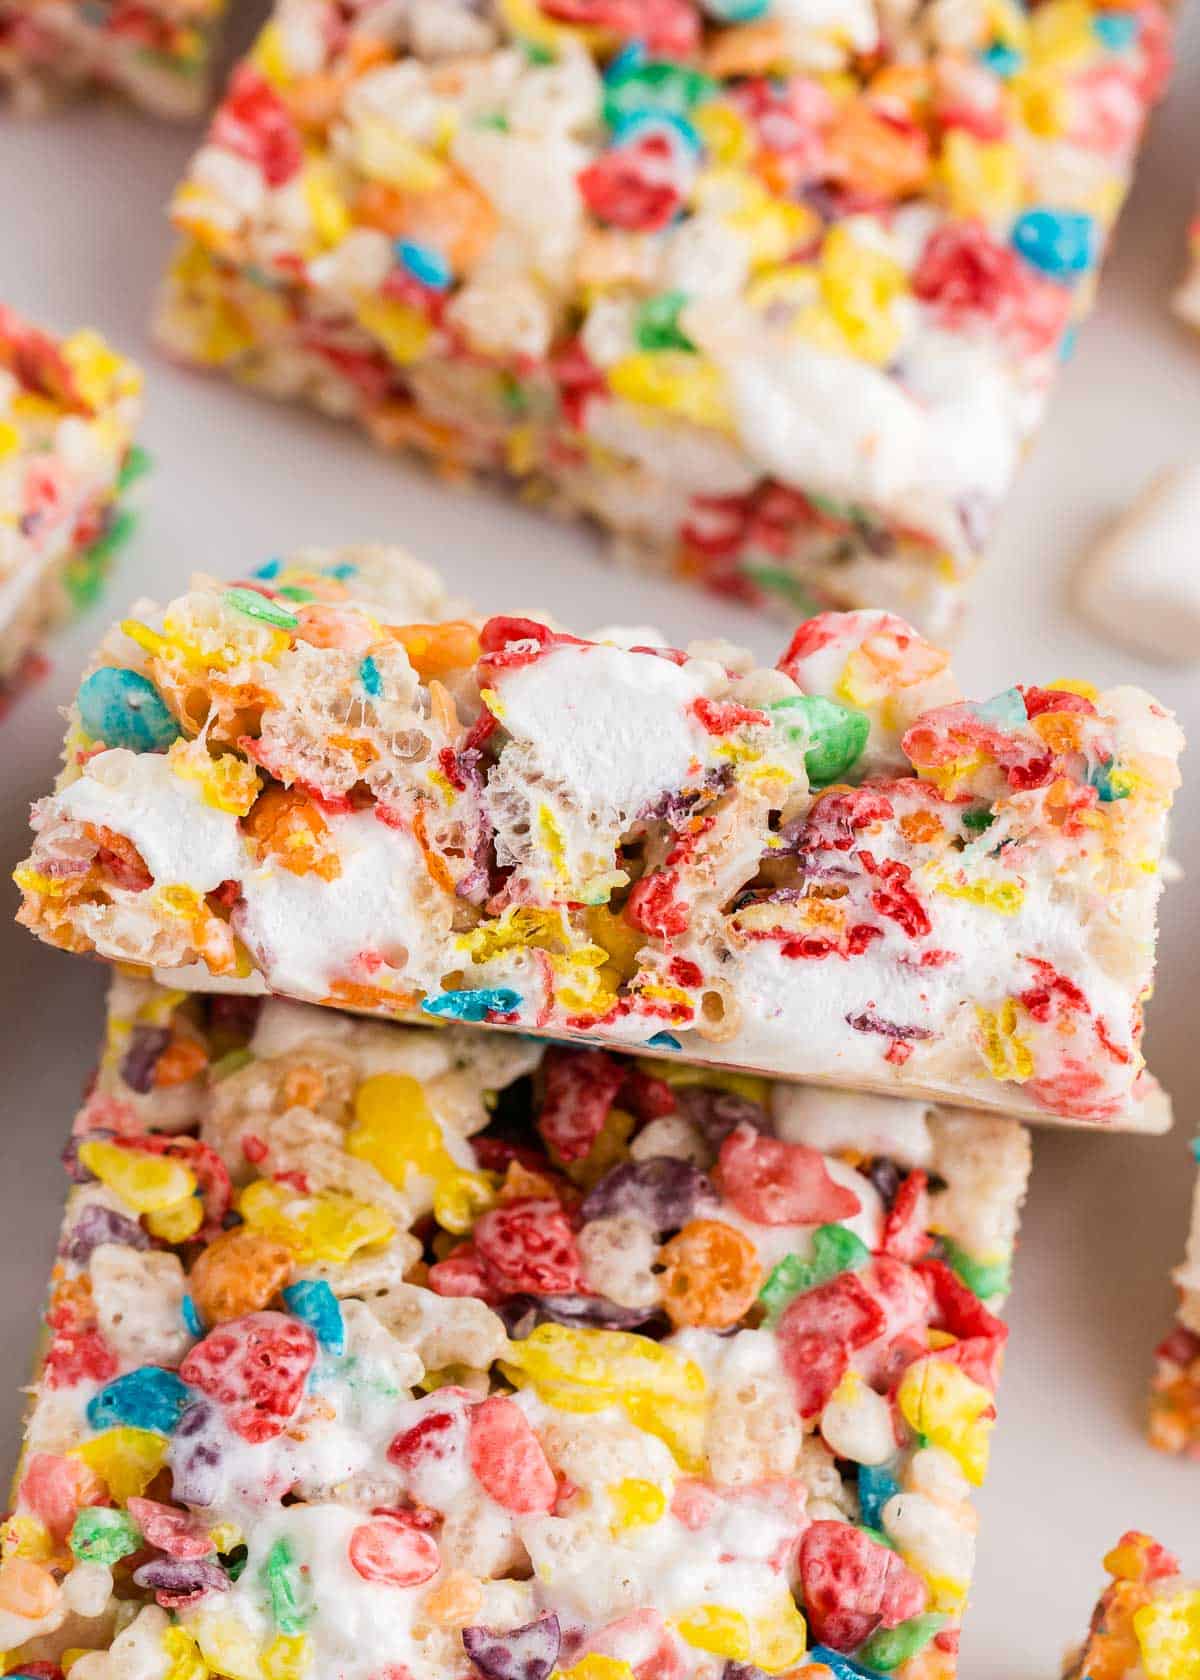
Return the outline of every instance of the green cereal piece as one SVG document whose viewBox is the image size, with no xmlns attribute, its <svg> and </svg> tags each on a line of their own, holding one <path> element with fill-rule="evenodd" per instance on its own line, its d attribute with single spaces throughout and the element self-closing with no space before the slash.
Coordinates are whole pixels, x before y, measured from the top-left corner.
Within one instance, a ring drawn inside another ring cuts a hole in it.
<svg viewBox="0 0 1200 1680">
<path fill-rule="evenodd" d="M 679 325 L 679 316 L 687 301 L 687 294 L 678 290 L 670 290 L 648 298 L 638 306 L 633 327 L 635 341 L 640 349 L 648 351 L 675 349 L 694 351 L 696 347 Z"/>
<path fill-rule="evenodd" d="M 870 1257 L 870 1251 L 852 1230 L 840 1224 L 827 1224 L 817 1228 L 813 1235 L 811 1256 L 807 1259 L 795 1254 L 787 1255 L 775 1265 L 759 1293 L 758 1299 L 766 1309 L 768 1327 L 772 1326 L 793 1298 L 828 1281 L 843 1271 L 860 1269 Z"/>
<path fill-rule="evenodd" d="M 291 1636 L 301 1633 L 311 1613 L 311 1605 L 303 1603 L 302 1582 L 290 1542 L 281 1538 L 273 1544 L 260 1572 L 269 1594 L 272 1616 L 281 1633 Z"/>
<path fill-rule="evenodd" d="M 293 630 L 300 624 L 297 616 L 267 597 L 252 589 L 236 587 L 225 591 L 221 597 L 225 605 L 251 619 L 281 630 Z"/>
<path fill-rule="evenodd" d="M 140 1549 L 144 1543 L 140 1529 L 125 1511 L 109 1507 L 85 1507 L 77 1513 L 69 1538 L 70 1550 L 81 1561 L 110 1566 Z"/>
<path fill-rule="evenodd" d="M 818 695 L 795 695 L 772 703 L 768 709 L 788 740 L 798 744 L 807 743 L 805 761 L 810 783 L 815 789 L 835 782 L 848 772 L 861 755 L 869 736 L 870 722 L 866 714 Z"/>
<path fill-rule="evenodd" d="M 1009 1259 L 989 1263 L 977 1260 L 950 1239 L 944 1237 L 942 1244 L 945 1261 L 963 1282 L 975 1295 L 984 1300 L 1007 1293 L 1011 1285 L 1011 1263 Z"/>
<path fill-rule="evenodd" d="M 870 1668 L 889 1673 L 921 1651 L 946 1624 L 948 1618 L 942 1613 L 926 1612 L 908 1620 L 891 1629 L 881 1629 L 871 1636 L 858 1653 L 858 1660 Z"/>
</svg>

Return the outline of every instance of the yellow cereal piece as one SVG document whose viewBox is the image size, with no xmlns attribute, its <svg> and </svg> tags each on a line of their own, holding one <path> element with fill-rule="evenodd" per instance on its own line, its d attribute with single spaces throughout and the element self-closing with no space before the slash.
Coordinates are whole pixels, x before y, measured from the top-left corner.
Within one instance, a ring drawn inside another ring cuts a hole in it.
<svg viewBox="0 0 1200 1680">
<path fill-rule="evenodd" d="M 131 1496 L 142 1496 L 164 1464 L 169 1445 L 168 1438 L 155 1432 L 130 1426 L 121 1425 L 107 1430 L 70 1449 L 68 1456 L 80 1459 L 104 1481 L 112 1498 L 123 1506 Z"/>
<path fill-rule="evenodd" d="M 1029 22 L 1028 49 L 1031 62 L 1039 66 L 1052 65 L 1061 71 L 1084 63 L 1095 55 L 1095 36 L 1093 24 L 1096 8 L 1087 0 L 1049 0 L 1046 5 L 1036 8 L 1031 14 Z"/>
<path fill-rule="evenodd" d="M 210 1671 L 191 1632 L 184 1626 L 177 1624 L 166 1629 L 162 1636 L 162 1648 L 170 1663 L 162 1680 L 208 1680 Z"/>
<path fill-rule="evenodd" d="M 318 152 L 309 152 L 302 175 L 301 188 L 318 248 L 323 250 L 335 247 L 345 239 L 351 230 L 352 224 L 347 205 L 339 190 L 331 163 Z"/>
<path fill-rule="evenodd" d="M 607 369 L 608 384 L 614 395 L 641 406 L 664 411 L 698 426 L 729 431 L 734 426 L 722 375 L 715 365 L 701 356 L 684 351 L 635 352 L 619 359 Z"/>
<path fill-rule="evenodd" d="M 412 1172 L 434 1179 L 435 1184 L 452 1179 L 461 1170 L 445 1146 L 442 1130 L 428 1103 L 424 1089 L 417 1080 L 407 1075 L 390 1073 L 376 1075 L 364 1081 L 355 1094 L 354 1119 L 346 1135 L 345 1144 L 348 1153 L 371 1164 L 389 1184 L 403 1190 Z"/>
<path fill-rule="evenodd" d="M 1134 1632 L 1137 1639 L 1147 1680 L 1193 1680 L 1200 1671 L 1200 1589 L 1184 1587 L 1167 1593 L 1136 1610 L 1132 1618 Z"/>
<path fill-rule="evenodd" d="M 427 350 L 432 336 L 431 326 L 424 316 L 412 306 L 401 301 L 380 297 L 363 297 L 356 303 L 355 314 L 359 324 L 381 344 L 393 362 L 403 367 L 417 362 Z"/>
<path fill-rule="evenodd" d="M 138 1214 L 160 1212 L 193 1195 L 197 1185 L 194 1175 L 179 1161 L 163 1155 L 154 1155 L 124 1148 L 102 1139 L 89 1139 L 79 1147 L 79 1161 Z"/>
<path fill-rule="evenodd" d="M 732 1092 L 754 1103 L 765 1105 L 769 1090 L 769 1081 L 759 1076 L 720 1068 L 684 1064 L 672 1061 L 639 1058 L 637 1064 L 640 1071 L 652 1077 L 660 1079 L 675 1089 L 699 1085 Z"/>
<path fill-rule="evenodd" d="M 1019 912 L 1024 902 L 1024 890 L 1018 883 L 1003 881 L 981 880 L 963 883 L 939 882 L 935 889 L 939 894 L 966 901 L 1002 914 L 1011 916 Z"/>
<path fill-rule="evenodd" d="M 631 1422 L 665 1444 L 684 1473 L 701 1474 L 705 1468 L 704 1440 L 708 1419 L 708 1408 L 704 1401 L 684 1401 L 643 1392 L 628 1392 L 616 1398 Z"/>
<path fill-rule="evenodd" d="M 262 1651 L 261 1667 L 264 1680 L 300 1680 L 312 1665 L 314 1654 L 311 1638 L 305 1633 L 294 1635 L 277 1634 Z"/>
<path fill-rule="evenodd" d="M 902 330 L 890 311 L 892 304 L 909 290 L 904 270 L 895 261 L 856 239 L 845 226 L 837 225 L 827 236 L 821 254 L 821 287 L 825 302 L 851 353 L 876 365 L 884 365 L 895 354 Z"/>
<path fill-rule="evenodd" d="M 675 1620 L 675 1627 L 681 1638 L 690 1645 L 726 1659 L 741 1662 L 750 1661 L 751 1645 L 750 1625 L 745 1615 L 733 1607 L 712 1603 L 698 1605 Z"/>
<path fill-rule="evenodd" d="M 205 803 L 216 809 L 241 817 L 249 811 L 262 787 L 262 779 L 247 761 L 230 752 L 212 758 L 202 740 L 186 741 L 180 738 L 168 749 L 167 760 L 174 774 L 199 785 Z"/>
<path fill-rule="evenodd" d="M 264 1680 L 257 1642 L 248 1627 L 233 1614 L 227 1611 L 201 1610 L 189 1625 L 205 1662 L 217 1674 L 230 1680 Z"/>
<path fill-rule="evenodd" d="M 6 458 L 19 450 L 22 442 L 21 431 L 8 420 L 0 420 L 0 460 Z"/>
<path fill-rule="evenodd" d="M 746 163 L 752 155 L 756 145 L 754 135 L 747 120 L 728 103 L 712 102 L 699 106 L 692 114 L 693 124 L 701 138 L 706 155 L 719 167 L 738 167 Z"/>
<path fill-rule="evenodd" d="M 38 1561 L 44 1561 L 52 1556 L 56 1549 L 52 1535 L 46 1526 L 36 1518 L 26 1514 L 15 1514 L 7 1519 L 0 1530 L 0 1554 L 6 1559 L 12 1557 L 23 1557 Z"/>
<path fill-rule="evenodd" d="M 628 1662 L 599 1653 L 588 1653 L 572 1666 L 557 1672 L 557 1680 L 634 1680 L 634 1671 Z"/>
<path fill-rule="evenodd" d="M 413 141 L 397 127 L 381 118 L 372 116 L 358 119 L 354 124 L 353 135 L 358 166 L 367 176 L 407 193 L 421 194 L 432 193 L 446 186 L 452 177 L 448 166 L 432 151 Z"/>
<path fill-rule="evenodd" d="M 538 808 L 536 824 L 539 843 L 547 855 L 556 877 L 560 880 L 566 876 L 566 842 L 561 823 L 553 809 L 543 802 Z"/>
<path fill-rule="evenodd" d="M 1018 149 L 1004 141 L 990 142 L 978 140 L 964 129 L 954 128 L 944 139 L 938 172 L 949 207 L 954 214 L 989 218 L 1011 214 L 1018 210 L 1022 202 L 1025 166 Z"/>
<path fill-rule="evenodd" d="M 667 1508 L 667 1499 L 663 1490 L 655 1483 L 639 1478 L 626 1478 L 608 1486 L 607 1491 L 612 1508 L 615 1528 L 621 1530 L 635 1527 L 652 1525 L 661 1519 Z"/>
<path fill-rule="evenodd" d="M 270 84 L 278 90 L 285 89 L 293 79 L 282 30 L 276 21 L 270 20 L 260 29 L 250 53 L 250 61 Z"/>
<path fill-rule="evenodd" d="M 1038 139 L 1053 139 L 1065 134 L 1070 118 L 1070 101 L 1068 92 L 1060 76 L 1046 69 L 1028 68 L 1017 73 L 1008 84 L 1007 96 L 1013 107 L 1017 121 Z"/>
<path fill-rule="evenodd" d="M 564 1326 L 546 1322 L 521 1341 L 509 1344 L 506 1363 L 536 1386 L 543 1382 L 567 1385 L 618 1395 L 623 1392 L 683 1401 L 702 1399 L 707 1386 L 702 1367 L 670 1347 L 627 1332 Z"/>
<path fill-rule="evenodd" d="M 1034 1059 L 1027 1042 L 1018 1035 L 1019 1013 L 1023 1011 L 1017 999 L 1009 997 L 997 1012 L 977 1007 L 976 1012 L 981 1034 L 981 1050 L 990 1073 L 994 1079 L 1022 1082 L 1032 1077 L 1034 1072 Z"/>
<path fill-rule="evenodd" d="M 950 1453 L 971 1485 L 982 1485 L 987 1469 L 990 1431 L 994 1420 L 994 1404 L 992 1394 L 951 1361 L 932 1356 L 915 1361 L 907 1370 L 897 1390 L 897 1405 L 913 1431 Z"/>
<path fill-rule="evenodd" d="M 482 1172 L 456 1170 L 439 1179 L 435 1188 L 433 1210 L 436 1221 L 443 1229 L 455 1234 L 463 1234 L 470 1230 L 477 1218 L 495 1203 L 497 1186 L 494 1177 Z"/>
<path fill-rule="evenodd" d="M 380 1246 L 395 1234 L 395 1222 L 384 1209 L 339 1191 L 323 1190 L 307 1196 L 271 1180 L 257 1180 L 246 1187 L 238 1196 L 238 1208 L 247 1224 L 282 1242 L 304 1263 L 322 1260 L 346 1263 L 361 1249 Z"/>
<path fill-rule="evenodd" d="M 774 1612 L 753 1618 L 750 1623 L 752 1663 L 770 1674 L 780 1673 L 795 1667 L 807 1649 L 807 1625 L 804 1617 L 789 1594 L 784 1594 Z"/>
<path fill-rule="evenodd" d="M 204 1213 L 203 1204 L 199 1196 L 191 1195 L 166 1208 L 146 1215 L 145 1224 L 150 1234 L 160 1240 L 173 1244 L 185 1242 L 199 1230 L 203 1222 Z"/>
</svg>

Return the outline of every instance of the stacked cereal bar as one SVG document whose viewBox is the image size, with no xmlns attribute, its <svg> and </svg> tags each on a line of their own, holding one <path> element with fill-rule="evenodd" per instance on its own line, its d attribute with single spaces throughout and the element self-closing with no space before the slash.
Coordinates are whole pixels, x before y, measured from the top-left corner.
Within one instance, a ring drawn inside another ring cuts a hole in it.
<svg viewBox="0 0 1200 1680">
<path fill-rule="evenodd" d="M 156 115 L 174 118 L 196 116 L 203 108 L 208 89 L 207 75 L 214 34 L 226 0 L 0 0 L 0 93 L 8 92 L 18 110 L 37 112 L 52 98 L 86 87 L 102 87 L 122 94 Z"/>
<path fill-rule="evenodd" d="M 57 341 L 0 306 L 0 689 L 10 688 L 30 663 L 41 634 L 74 603 L 92 600 L 109 556 L 126 531 L 130 516 L 118 509 L 117 498 L 143 463 L 131 440 L 140 416 L 140 374 L 88 329 Z"/>
<path fill-rule="evenodd" d="M 1180 317 L 1191 326 L 1200 328 L 1200 213 L 1196 214 L 1189 228 L 1188 241 L 1188 271 L 1184 281 L 1175 293 L 1174 306 Z"/>
<path fill-rule="evenodd" d="M 73 1181 L 46 1315 L 47 1335 L 0 1568 L 0 1631 L 8 1674 L 72 1680 L 465 1680 L 696 1680 L 767 1675 L 952 1680 L 977 1526 L 969 1496 L 983 1480 L 1006 1330 L 994 1311 L 1004 1294 L 1029 1159 L 1021 1125 L 902 1101 L 783 1086 L 707 1068 L 658 1065 L 464 1030 L 410 1029 L 275 1001 L 196 997 L 117 978 L 102 1069 L 64 1155 Z"/>
<path fill-rule="evenodd" d="M 1103 1561 L 1112 1580 L 1098 1601 L 1085 1644 L 1068 1658 L 1062 1680 L 1194 1680 L 1200 1672 L 1200 1586 L 1183 1578 L 1178 1560 L 1146 1534 L 1130 1530 Z"/>
<path fill-rule="evenodd" d="M 1193 1201 L 1190 1233 L 1184 1263 L 1175 1271 L 1174 1280 L 1180 1293 L 1176 1324 L 1157 1350 L 1157 1366 L 1152 1386 L 1150 1406 L 1150 1440 L 1158 1449 L 1200 1459 L 1200 1182 L 1198 1178 Z M 1200 1143 L 1193 1145 L 1193 1151 L 1200 1160 Z"/>
<path fill-rule="evenodd" d="M 433 578 L 390 551 L 350 551 L 273 561 L 232 588 L 205 578 L 164 609 L 142 602 L 106 640 L 77 693 L 58 788 L 35 809 L 36 845 L 20 871 L 23 922 L 52 944 L 168 972 L 202 989 L 222 984 L 392 1016 L 421 1013 L 845 1085 L 934 1096 L 1046 1118 L 1146 1126 L 1161 1123 L 1162 1096 L 1142 1068 L 1142 1008 L 1153 970 L 1158 874 L 1181 737 L 1172 717 L 1142 691 L 1066 681 L 1012 688 L 982 703 L 963 700 L 945 654 L 881 611 L 822 615 L 802 625 L 774 670 L 727 642 L 626 647 L 619 632 L 587 642 L 531 618 L 446 616 Z"/>
<path fill-rule="evenodd" d="M 503 473 L 537 499 L 593 515 L 658 564 L 739 600 L 773 602 L 788 616 L 826 606 L 885 605 L 937 636 L 946 632 L 1094 286 L 1106 238 L 1128 184 L 1141 129 L 1168 67 L 1167 9 L 1069 0 L 955 0 L 955 4 L 746 0 L 280 0 L 175 197 L 173 219 L 183 237 L 160 312 L 161 341 L 183 359 L 357 420 L 383 445 L 417 447 L 451 473 Z"/>
</svg>

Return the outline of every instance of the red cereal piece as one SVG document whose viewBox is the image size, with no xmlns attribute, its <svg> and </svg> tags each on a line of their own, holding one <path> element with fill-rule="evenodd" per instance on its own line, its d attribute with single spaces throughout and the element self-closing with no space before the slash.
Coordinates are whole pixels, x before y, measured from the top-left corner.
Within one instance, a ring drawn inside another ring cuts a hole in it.
<svg viewBox="0 0 1200 1680">
<path fill-rule="evenodd" d="M 919 1169 L 910 1172 L 901 1184 L 885 1217 L 880 1246 L 882 1252 L 902 1261 L 914 1262 L 920 1260 L 933 1242 L 928 1230 L 927 1174 Z"/>
<path fill-rule="evenodd" d="M 581 1264 L 573 1232 L 561 1204 L 551 1199 L 521 1199 L 494 1207 L 479 1218 L 473 1230 L 474 1247 L 484 1263 L 508 1292 L 542 1294 L 573 1293 L 582 1287 Z"/>
<path fill-rule="evenodd" d="M 884 1334 L 888 1324 L 887 1314 L 855 1272 L 845 1272 L 795 1298 L 781 1316 L 776 1331 L 781 1359 L 800 1416 L 807 1418 L 819 1414 L 849 1367 L 851 1354 Z"/>
<path fill-rule="evenodd" d="M 414 1587 L 430 1579 L 440 1567 L 440 1551 L 432 1537 L 401 1514 L 376 1512 L 370 1521 L 360 1524 L 352 1531 L 348 1544 L 349 1561 L 362 1579 L 400 1587 Z"/>
<path fill-rule="evenodd" d="M 95 1328 L 88 1328 L 78 1332 L 66 1331 L 55 1336 L 46 1354 L 44 1364 L 44 1379 L 48 1387 L 56 1389 L 73 1387 L 81 1381 L 107 1382 L 118 1373 L 117 1357 L 106 1344 L 100 1331 Z"/>
<path fill-rule="evenodd" d="M 488 1495 L 509 1510 L 522 1515 L 553 1510 L 557 1494 L 557 1482 L 536 1434 L 516 1401 L 495 1394 L 472 1409 L 469 1415 L 469 1451 L 472 1470 Z"/>
<path fill-rule="evenodd" d="M 225 1408 L 228 1424 L 240 1437 L 254 1444 L 279 1436 L 298 1407 L 306 1379 L 316 1357 L 317 1345 L 313 1331 L 290 1316 L 265 1310 L 232 1320 L 215 1328 L 191 1349 L 179 1368 L 182 1380 L 212 1397 Z"/>
<path fill-rule="evenodd" d="M 212 1536 L 205 1524 L 191 1512 L 147 1498 L 132 1496 L 127 1500 L 127 1509 L 140 1528 L 147 1543 L 177 1560 L 193 1560 L 208 1556 L 214 1549 Z"/>
<path fill-rule="evenodd" d="M 891 1628 L 924 1611 L 928 1596 L 924 1582 L 902 1562 L 898 1555 L 849 1523 L 820 1519 L 809 1526 L 800 1541 L 799 1562 L 804 1607 L 812 1638 L 839 1652 L 855 1651 L 880 1627 Z"/>
<path fill-rule="evenodd" d="M 283 186 L 299 173 L 303 162 L 303 141 L 288 109 L 263 76 L 248 64 L 234 70 L 225 98 L 214 119 L 210 139 L 213 144 L 227 148 L 258 166 L 269 186 L 275 188 Z"/>
<path fill-rule="evenodd" d="M 566 1164 L 586 1156 L 600 1133 L 625 1079 L 625 1068 L 605 1051 L 579 1051 L 557 1048 L 549 1050 L 543 1064 L 544 1096 L 536 1127 L 546 1146 L 558 1160 Z"/>
<path fill-rule="evenodd" d="M 849 1219 L 861 1210 L 860 1200 L 852 1191 L 832 1181 L 821 1153 L 807 1146 L 764 1137 L 744 1122 L 728 1135 L 721 1147 L 717 1171 L 722 1192 L 744 1217 L 765 1225 L 801 1224 L 814 1226 Z"/>
</svg>

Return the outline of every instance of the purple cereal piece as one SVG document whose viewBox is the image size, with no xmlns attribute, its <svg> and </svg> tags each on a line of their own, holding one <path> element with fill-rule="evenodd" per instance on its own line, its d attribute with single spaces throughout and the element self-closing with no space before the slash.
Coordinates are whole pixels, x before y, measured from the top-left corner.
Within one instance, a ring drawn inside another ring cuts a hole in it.
<svg viewBox="0 0 1200 1680">
<path fill-rule="evenodd" d="M 84 1208 L 79 1218 L 66 1236 L 60 1248 L 61 1257 L 79 1264 L 86 1263 L 95 1249 L 104 1244 L 116 1244 L 142 1250 L 150 1247 L 150 1237 L 138 1222 L 112 1209 L 99 1205 L 93 1204 Z"/>
<path fill-rule="evenodd" d="M 200 1399 L 195 1401 L 182 1413 L 171 1438 L 168 1460 L 172 1472 L 173 1494 L 177 1502 L 196 1507 L 207 1507 L 215 1502 L 221 1486 L 220 1466 L 223 1455 L 216 1433 L 217 1409 L 207 1400 Z"/>
<path fill-rule="evenodd" d="M 463 1645 L 474 1666 L 489 1680 L 547 1680 L 557 1662 L 561 1645 L 561 1632 L 558 1616 L 549 1613 L 526 1625 L 508 1630 L 497 1630 L 480 1625 L 462 1628 Z"/>
<path fill-rule="evenodd" d="M 768 1115 L 761 1105 L 731 1091 L 711 1087 L 695 1086 L 676 1090 L 679 1113 L 702 1131 L 710 1148 L 718 1149 L 726 1137 L 741 1124 L 749 1124 L 759 1133 L 773 1135 L 773 1127 Z"/>
<path fill-rule="evenodd" d="M 643 1310 L 623 1307 L 602 1296 L 573 1294 L 544 1295 L 520 1294 L 506 1300 L 497 1310 L 504 1321 L 510 1337 L 515 1340 L 523 1339 L 542 1323 L 551 1322 L 570 1327 L 594 1327 L 617 1330 L 640 1329 L 643 1334 L 654 1337 L 670 1332 L 669 1320 L 657 1309 Z M 663 1329 L 658 1329 L 659 1319 Z"/>
<path fill-rule="evenodd" d="M 170 1028 L 143 1025 L 133 1027 L 129 1045 L 120 1063 L 120 1077 L 131 1090 L 139 1094 L 147 1094 L 153 1087 L 154 1073 L 158 1060 L 171 1042 Z"/>
<path fill-rule="evenodd" d="M 598 1181 L 581 1204 L 581 1213 L 585 1222 L 621 1214 L 632 1215 L 646 1222 L 657 1233 L 682 1227 L 703 1208 L 716 1209 L 718 1199 L 709 1178 L 690 1162 L 672 1156 L 657 1156 L 641 1161 L 627 1161 L 620 1164 Z"/>
<path fill-rule="evenodd" d="M 191 1602 L 210 1592 L 226 1592 L 231 1584 L 228 1575 L 215 1563 L 201 1559 L 183 1560 L 160 1556 L 140 1566 L 133 1572 L 133 1580 L 136 1585 L 154 1590 L 161 1601 L 173 1606 Z"/>
</svg>

